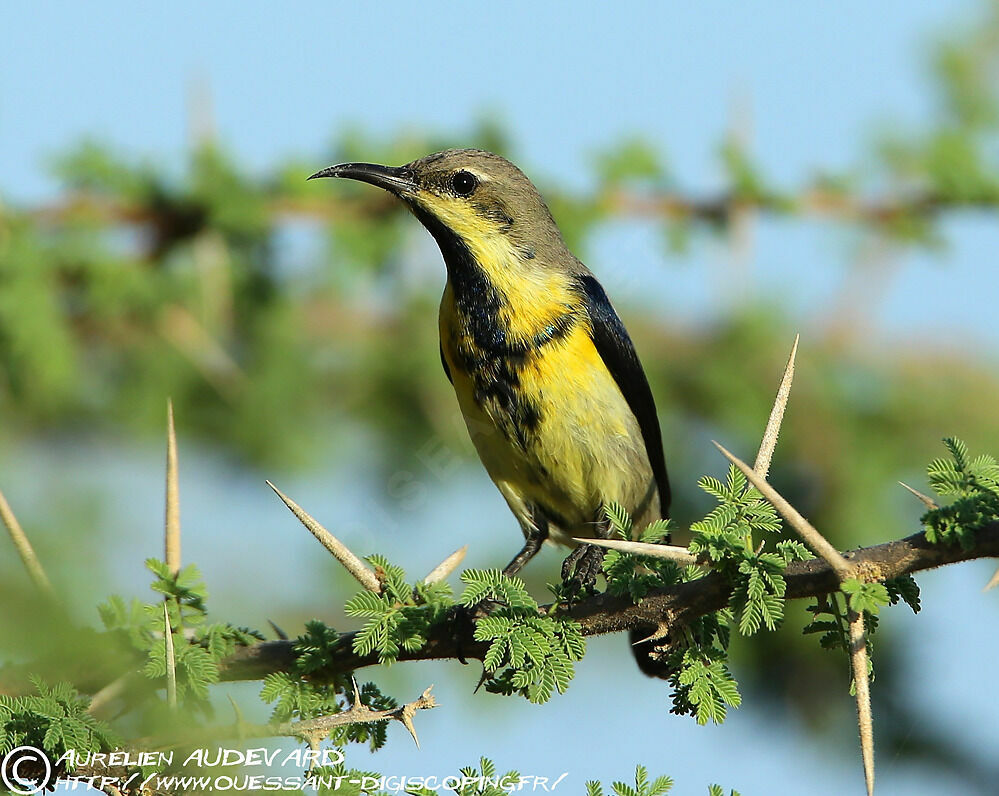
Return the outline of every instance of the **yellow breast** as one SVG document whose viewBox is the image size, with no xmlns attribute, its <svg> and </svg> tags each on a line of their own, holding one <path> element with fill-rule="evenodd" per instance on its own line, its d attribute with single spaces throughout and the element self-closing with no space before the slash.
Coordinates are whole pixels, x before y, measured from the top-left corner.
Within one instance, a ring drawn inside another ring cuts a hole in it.
<svg viewBox="0 0 999 796">
<path fill-rule="evenodd" d="M 639 425 L 590 338 L 587 318 L 581 314 L 567 334 L 508 362 L 479 351 L 480 359 L 468 356 L 469 341 L 463 339 L 450 292 L 446 290 L 441 309 L 442 347 L 452 375 L 458 400 L 471 436 L 486 469 L 511 504 L 538 503 L 560 519 L 562 527 L 552 529 L 556 540 L 564 541 L 571 535 L 591 535 L 602 503 L 613 500 L 634 511 L 648 495 L 652 477 Z"/>
</svg>

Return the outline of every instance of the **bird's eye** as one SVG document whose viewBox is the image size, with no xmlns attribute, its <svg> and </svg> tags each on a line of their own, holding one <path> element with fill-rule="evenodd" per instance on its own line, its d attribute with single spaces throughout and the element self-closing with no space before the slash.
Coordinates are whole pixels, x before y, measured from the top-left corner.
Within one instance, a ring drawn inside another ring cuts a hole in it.
<svg viewBox="0 0 999 796">
<path fill-rule="evenodd" d="M 460 196 L 468 196 L 472 194 L 478 185 L 478 180 L 474 175 L 467 171 L 462 170 L 455 173 L 452 178 L 452 186 L 455 193 Z"/>
</svg>

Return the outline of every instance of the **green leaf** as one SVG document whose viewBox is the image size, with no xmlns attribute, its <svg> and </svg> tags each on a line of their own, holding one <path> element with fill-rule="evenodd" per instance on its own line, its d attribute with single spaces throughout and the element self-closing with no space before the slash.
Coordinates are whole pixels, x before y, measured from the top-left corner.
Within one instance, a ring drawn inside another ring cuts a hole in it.
<svg viewBox="0 0 999 796">
<path fill-rule="evenodd" d="M 717 724 L 723 723 L 729 706 L 739 707 L 741 699 L 736 682 L 718 652 L 688 650 L 684 657 L 683 666 L 677 679 L 678 686 L 683 689 L 685 698 L 695 710 L 695 716 L 698 724 L 706 724 L 709 720 Z"/>
<path fill-rule="evenodd" d="M 345 604 L 344 611 L 347 616 L 363 618 L 377 618 L 392 610 L 393 606 L 388 598 L 370 591 L 365 590 L 358 593 Z"/>
<path fill-rule="evenodd" d="M 907 574 L 885 581 L 885 586 L 888 592 L 891 605 L 897 604 L 900 599 L 906 603 L 914 613 L 918 613 L 920 609 L 920 591 L 918 585 L 912 576 Z"/>
<path fill-rule="evenodd" d="M 596 168 L 599 177 L 610 186 L 616 186 L 624 182 L 659 180 L 666 176 L 657 151 L 648 142 L 635 138 L 626 140 L 611 150 L 601 153 L 596 160 Z"/>
<path fill-rule="evenodd" d="M 627 511 L 621 504 L 611 501 L 604 505 L 604 513 L 611 526 L 611 529 L 619 538 L 627 540 L 631 539 L 632 520 Z"/>
<path fill-rule="evenodd" d="M 876 615 L 882 606 L 888 605 L 890 601 L 888 591 L 884 585 L 876 582 L 870 583 L 862 582 L 856 579 L 848 579 L 842 583 L 841 590 L 849 597 L 849 605 L 852 610 L 859 612 L 863 611 Z"/>
</svg>

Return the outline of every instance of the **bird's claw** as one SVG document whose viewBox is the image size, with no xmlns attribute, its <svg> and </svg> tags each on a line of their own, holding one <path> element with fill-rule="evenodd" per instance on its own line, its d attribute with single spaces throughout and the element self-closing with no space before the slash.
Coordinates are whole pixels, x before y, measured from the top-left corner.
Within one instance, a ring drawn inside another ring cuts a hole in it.
<svg viewBox="0 0 999 796">
<path fill-rule="evenodd" d="M 604 556 L 604 550 L 594 545 L 584 544 L 570 553 L 563 563 L 561 573 L 566 594 L 570 595 L 570 601 L 574 596 L 594 593 L 597 576 L 602 572 L 602 564 Z"/>
<path fill-rule="evenodd" d="M 466 640 L 473 637 L 478 608 L 477 606 L 454 605 L 448 611 L 447 621 L 455 649 L 455 655 L 461 664 L 467 664 L 464 654 L 464 647 Z"/>
<path fill-rule="evenodd" d="M 486 600 L 471 606 L 461 605 L 452 606 L 448 611 L 447 620 L 455 650 L 455 656 L 463 665 L 467 663 L 464 654 L 464 645 L 468 640 L 473 638 L 477 621 L 487 616 L 500 605 L 496 601 Z"/>
</svg>

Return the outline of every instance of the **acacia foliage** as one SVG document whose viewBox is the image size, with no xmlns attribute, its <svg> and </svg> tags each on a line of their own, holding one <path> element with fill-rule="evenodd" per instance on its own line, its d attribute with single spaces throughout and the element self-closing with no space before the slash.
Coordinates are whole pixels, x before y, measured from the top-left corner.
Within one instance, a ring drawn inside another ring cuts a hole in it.
<svg viewBox="0 0 999 796">
<path fill-rule="evenodd" d="M 520 579 L 507 577 L 497 570 L 466 570 L 460 577 L 466 588 L 456 601 L 446 582 L 407 582 L 404 571 L 381 556 L 370 556 L 381 590 L 363 590 L 347 602 L 345 614 L 364 621 L 356 633 L 348 637 L 317 621 L 310 622 L 295 643 L 292 667 L 265 676 L 259 698 L 274 707 L 268 724 L 252 729 L 251 737 L 272 734 L 318 741 L 298 725 L 358 708 L 359 703 L 375 710 L 392 710 L 400 704 L 370 682 L 359 688 L 352 673 L 331 667 L 348 641 L 357 655 L 376 654 L 383 665 L 391 665 L 402 650 L 419 653 L 436 625 L 475 621 L 474 640 L 489 643 L 483 658 L 483 680 L 493 693 L 522 696 L 539 704 L 566 690 L 586 649 L 579 626 L 567 615 L 562 598 L 543 610 Z M 105 630 L 95 638 L 112 650 L 126 677 L 141 680 L 112 725 L 92 714 L 103 689 L 89 697 L 74 684 L 30 678 L 35 694 L 0 698 L 0 754 L 29 743 L 59 761 L 69 750 L 106 752 L 126 745 L 137 736 L 165 747 L 191 745 L 195 738 L 228 737 L 233 729 L 218 725 L 209 692 L 234 649 L 259 642 L 263 634 L 223 622 L 209 622 L 206 589 L 194 565 L 174 572 L 164 562 L 147 560 L 156 599 L 148 603 L 112 596 L 98 608 Z M 700 563 L 682 568 L 662 559 L 611 550 L 603 563 L 608 592 L 640 602 L 650 589 L 698 580 L 711 571 L 727 580 L 732 593 L 727 607 L 692 620 L 653 652 L 667 667 L 673 713 L 693 715 L 698 724 L 721 723 L 743 701 L 728 663 L 731 634 L 749 635 L 778 626 L 784 618 L 784 570 L 789 562 L 809 557 L 802 544 L 779 539 L 780 523 L 773 508 L 733 465 L 725 482 L 705 477 L 700 485 L 719 502 L 694 528 L 690 548 Z M 951 501 L 928 511 L 923 518 L 927 536 L 938 544 L 974 547 L 976 533 L 999 522 L 994 503 L 999 495 L 999 465 L 991 455 L 971 456 L 962 440 L 945 439 L 949 456 L 932 460 L 927 472 L 938 495 Z M 909 575 L 881 583 L 857 577 L 816 601 L 805 634 L 820 634 L 819 646 L 848 653 L 847 612 L 863 615 L 868 639 L 877 629 L 880 609 L 902 601 L 919 611 L 919 589 Z M 364 742 L 373 752 L 387 742 L 386 720 L 331 726 L 322 736 L 339 747 Z M 634 786 L 614 783 L 615 794 L 665 793 L 672 783 L 665 776 L 651 782 L 640 765 Z M 630 536 L 631 520 L 619 505 L 607 506 L 607 519 L 618 536 Z M 643 542 L 661 544 L 671 528 L 664 520 L 644 531 Z M 237 708 L 237 733 L 241 738 L 248 730 Z M 562 584 L 550 587 L 557 597 L 566 598 Z"/>
</svg>

